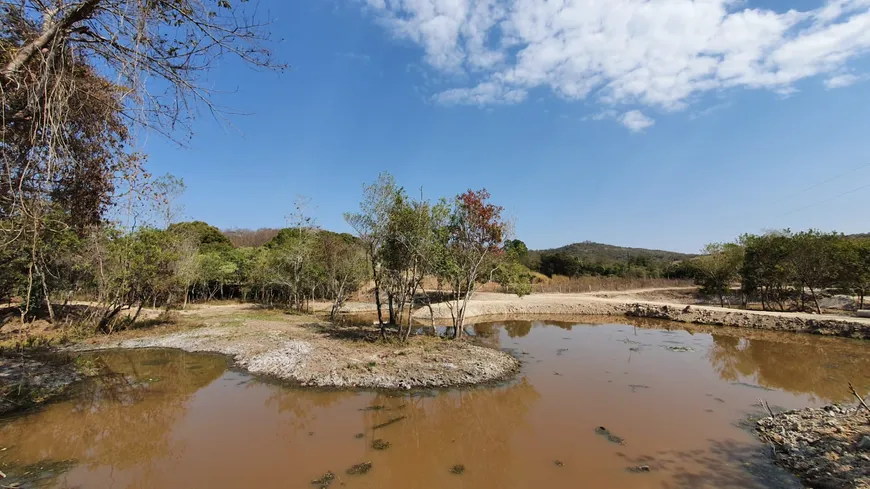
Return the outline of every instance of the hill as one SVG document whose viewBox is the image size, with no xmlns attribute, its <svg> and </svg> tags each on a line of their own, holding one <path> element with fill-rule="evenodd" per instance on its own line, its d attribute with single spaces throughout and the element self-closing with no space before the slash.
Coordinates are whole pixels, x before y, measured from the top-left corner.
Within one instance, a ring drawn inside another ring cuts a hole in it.
<svg viewBox="0 0 870 489">
<path fill-rule="evenodd" d="M 643 258 L 653 261 L 669 263 L 688 259 L 698 255 L 670 251 L 640 248 L 624 247 L 587 241 L 570 244 L 559 248 L 543 250 L 538 250 L 531 252 L 540 255 L 562 253 L 579 259 L 586 262 L 626 262 L 634 259 Z"/>
</svg>

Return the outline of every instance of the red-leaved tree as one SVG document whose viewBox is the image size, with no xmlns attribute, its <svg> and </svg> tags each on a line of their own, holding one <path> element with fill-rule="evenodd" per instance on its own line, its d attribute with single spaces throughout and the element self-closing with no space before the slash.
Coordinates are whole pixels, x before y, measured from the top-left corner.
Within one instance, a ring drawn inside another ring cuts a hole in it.
<svg viewBox="0 0 870 489">
<path fill-rule="evenodd" d="M 502 207 L 489 203 L 490 193 L 484 189 L 477 191 L 470 190 L 456 197 L 447 225 L 442 230 L 440 254 L 437 269 L 439 278 L 448 286 L 451 293 L 448 303 L 453 321 L 454 331 L 454 338 L 461 338 L 467 305 L 473 294 L 476 284 L 488 281 L 497 267 L 499 259 L 503 252 L 503 242 L 507 226 L 501 217 Z"/>
</svg>

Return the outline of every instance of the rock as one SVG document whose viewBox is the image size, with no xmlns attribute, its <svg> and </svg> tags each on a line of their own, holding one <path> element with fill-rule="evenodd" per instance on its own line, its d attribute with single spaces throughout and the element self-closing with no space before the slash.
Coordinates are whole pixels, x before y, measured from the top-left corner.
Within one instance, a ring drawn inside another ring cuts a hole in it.
<svg viewBox="0 0 870 489">
<path fill-rule="evenodd" d="M 372 467 L 372 463 L 368 462 L 358 463 L 354 465 L 345 472 L 349 475 L 357 475 L 366 474 Z"/>
<path fill-rule="evenodd" d="M 626 469 L 627 471 L 635 473 L 650 472 L 651 468 L 647 465 L 640 465 L 636 466 L 633 466 Z"/>
<path fill-rule="evenodd" d="M 858 412 L 848 407 L 827 406 L 823 408 L 809 408 L 781 413 L 761 420 L 756 425 L 756 430 L 763 441 L 771 445 L 775 462 L 784 467 L 807 483 L 809 487 L 840 489 L 870 487 L 870 473 L 866 469 L 870 460 L 870 436 L 864 434 L 870 418 L 866 412 Z"/>
<path fill-rule="evenodd" d="M 391 443 L 383 440 L 381 439 L 377 439 L 372 442 L 372 448 L 376 450 L 384 450 L 388 449 L 391 445 Z"/>
<path fill-rule="evenodd" d="M 623 445 L 625 444 L 624 439 L 618 436 L 614 435 L 606 428 L 602 426 L 600 426 L 595 429 L 595 433 L 605 437 L 612 443 Z"/>
<path fill-rule="evenodd" d="M 336 476 L 330 471 L 319 478 L 312 480 L 311 483 L 313 485 L 317 485 L 323 487 L 328 487 L 332 483 Z"/>
</svg>

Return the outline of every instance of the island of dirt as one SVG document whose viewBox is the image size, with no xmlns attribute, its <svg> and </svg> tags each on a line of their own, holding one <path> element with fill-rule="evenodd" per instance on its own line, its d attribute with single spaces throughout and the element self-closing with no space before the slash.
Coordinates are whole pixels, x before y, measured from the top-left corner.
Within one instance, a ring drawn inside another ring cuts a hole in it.
<svg viewBox="0 0 870 489">
<path fill-rule="evenodd" d="M 535 294 L 523 297 L 498 293 L 479 293 L 467 304 L 466 319 L 469 323 L 492 316 L 510 316 L 563 315 L 622 316 L 657 319 L 696 324 L 797 332 L 865 339 L 870 339 L 870 319 L 844 316 L 734 309 L 638 299 L 630 290 L 621 293 L 603 297 L 599 294 Z M 431 315 L 428 308 L 419 309 L 412 315 L 416 320 L 427 321 L 433 316 L 435 320 L 449 320 L 451 316 L 448 304 L 433 304 Z"/>
<path fill-rule="evenodd" d="M 774 460 L 800 478 L 806 486 L 814 488 L 833 489 L 870 489 L 870 412 L 862 406 L 842 406 L 832 405 L 817 409 L 810 408 L 780 413 L 758 420 L 756 430 L 761 439 L 771 447 Z"/>
<path fill-rule="evenodd" d="M 272 377 L 306 386 L 333 388 L 408 389 L 448 387 L 479 384 L 506 379 L 519 370 L 519 361 L 507 353 L 465 341 L 455 341 L 429 336 L 414 336 L 406 343 L 375 341 L 377 334 L 372 328 L 354 327 L 339 327 L 326 323 L 316 323 L 314 318 L 260 312 L 255 319 L 226 313 L 207 319 L 202 327 L 185 328 L 167 333 L 156 330 L 113 337 L 101 337 L 70 347 L 73 352 L 115 348 L 173 348 L 191 352 L 211 352 L 230 355 L 238 366 L 254 374 Z"/>
</svg>

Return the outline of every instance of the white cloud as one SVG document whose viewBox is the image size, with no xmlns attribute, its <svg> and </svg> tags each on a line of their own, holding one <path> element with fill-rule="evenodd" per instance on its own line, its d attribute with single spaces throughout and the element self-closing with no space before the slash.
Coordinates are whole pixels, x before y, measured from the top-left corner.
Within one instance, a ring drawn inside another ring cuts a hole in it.
<svg viewBox="0 0 870 489">
<path fill-rule="evenodd" d="M 523 102 L 527 95 L 527 91 L 520 89 L 507 89 L 504 85 L 491 82 L 483 82 L 472 88 L 457 88 L 448 90 L 440 93 L 435 96 L 436 101 L 446 104 L 464 104 L 485 105 L 503 103 L 507 104 Z"/>
<path fill-rule="evenodd" d="M 654 120 L 648 117 L 638 110 L 631 110 L 622 115 L 618 120 L 627 128 L 633 132 L 641 132 L 645 129 L 655 124 Z"/>
<path fill-rule="evenodd" d="M 612 108 L 608 108 L 594 114 L 582 118 L 582 120 L 587 121 L 591 120 L 594 121 L 611 120 L 616 121 L 633 132 L 641 132 L 655 124 L 655 120 L 647 116 L 639 110 L 631 110 L 621 114 Z"/>
<path fill-rule="evenodd" d="M 703 93 L 736 87 L 773 90 L 777 93 L 792 93 L 794 83 L 812 76 L 827 76 L 834 85 L 851 79 L 840 74 L 849 61 L 870 52 L 870 0 L 826 0 L 813 10 L 786 12 L 747 7 L 745 2 L 730 0 L 367 0 L 370 8 L 394 35 L 422 46 L 425 62 L 441 73 L 467 75 L 459 78 L 461 85 L 438 94 L 433 98 L 444 103 L 488 104 L 521 102 L 532 88 L 546 88 L 568 101 L 589 98 L 608 105 L 631 104 L 663 110 L 682 110 Z"/>
<path fill-rule="evenodd" d="M 715 112 L 726 109 L 731 107 L 731 102 L 724 102 L 709 106 L 701 110 L 696 111 L 690 114 L 689 119 L 694 120 L 711 115 Z"/>
<path fill-rule="evenodd" d="M 867 79 L 867 76 L 860 76 L 852 74 L 841 74 L 832 76 L 824 81 L 824 84 L 827 89 L 833 89 L 846 87 Z"/>
</svg>

